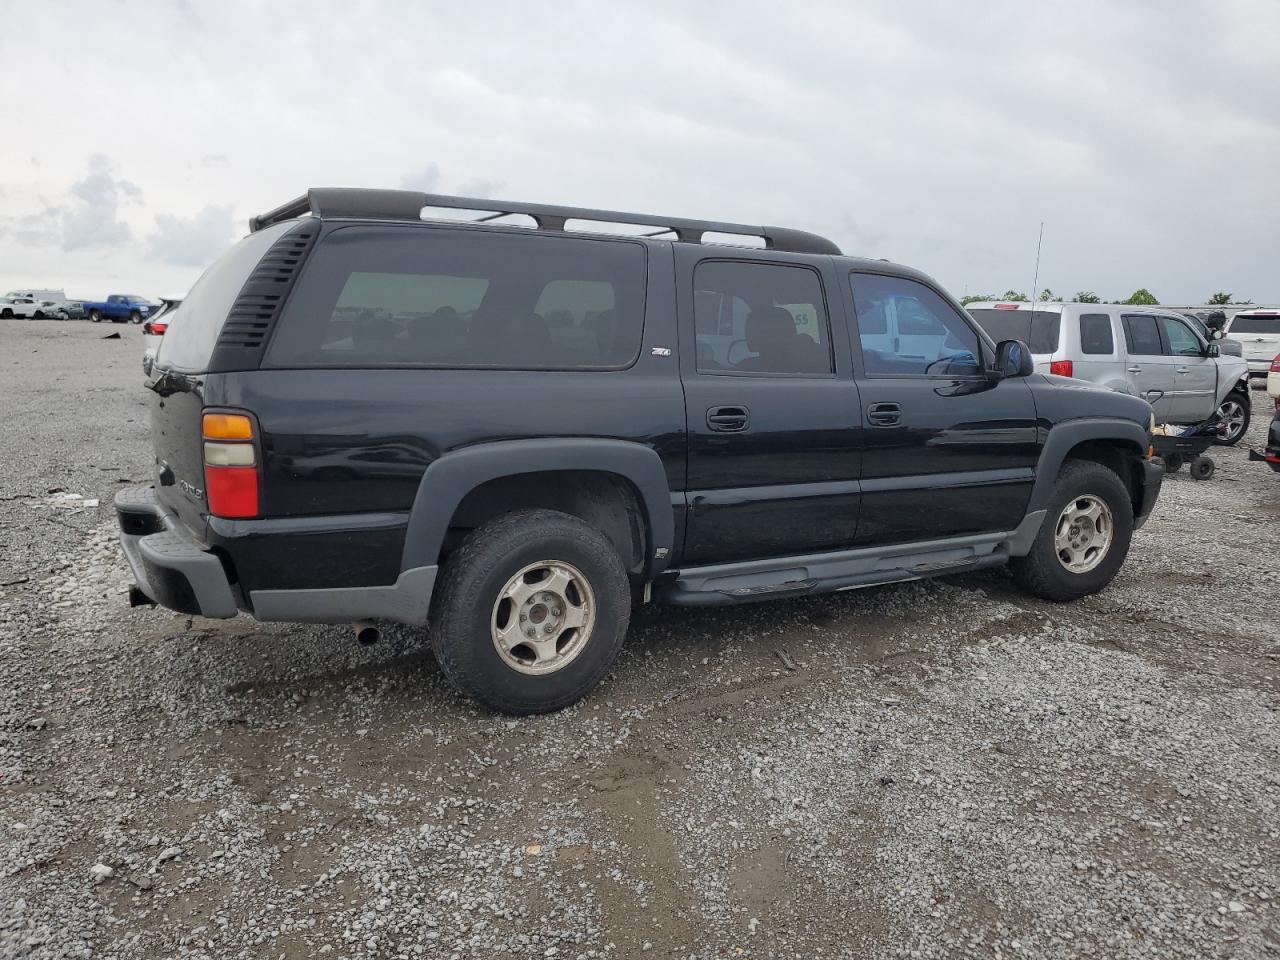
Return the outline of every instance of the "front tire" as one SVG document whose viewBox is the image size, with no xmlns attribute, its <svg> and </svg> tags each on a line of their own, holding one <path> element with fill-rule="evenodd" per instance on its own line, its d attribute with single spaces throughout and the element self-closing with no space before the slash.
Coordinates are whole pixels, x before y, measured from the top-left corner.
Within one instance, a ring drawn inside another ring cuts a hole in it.
<svg viewBox="0 0 1280 960">
<path fill-rule="evenodd" d="M 1227 432 L 1213 440 L 1216 445 L 1232 446 L 1238 443 L 1246 434 L 1250 425 L 1251 405 L 1247 394 L 1239 391 L 1232 391 L 1217 410 L 1217 415 L 1222 422 L 1227 425 Z"/>
<path fill-rule="evenodd" d="M 101 314 L 98 310 L 94 309 L 89 311 L 89 320 L 94 323 L 98 323 L 102 320 Z"/>
<path fill-rule="evenodd" d="M 1100 591 L 1112 581 L 1127 555 L 1133 532 L 1133 509 L 1128 490 L 1118 476 L 1105 466 L 1091 461 L 1069 460 L 1064 465 L 1054 486 L 1041 528 L 1028 555 L 1011 560 L 1011 570 L 1020 586 L 1042 599 L 1058 602 L 1070 601 Z"/>
<path fill-rule="evenodd" d="M 433 599 L 430 627 L 431 643 L 444 674 L 465 694 L 495 710 L 513 715 L 555 711 L 578 701 L 601 681 L 617 658 L 629 624 L 631 595 L 626 571 L 615 547 L 604 535 L 576 517 L 551 510 L 528 510 L 501 516 L 472 531 L 447 559 Z"/>
<path fill-rule="evenodd" d="M 136 310 L 130 312 L 129 317 L 129 321 L 133 324 L 141 324 L 143 319 L 140 312 Z"/>
</svg>

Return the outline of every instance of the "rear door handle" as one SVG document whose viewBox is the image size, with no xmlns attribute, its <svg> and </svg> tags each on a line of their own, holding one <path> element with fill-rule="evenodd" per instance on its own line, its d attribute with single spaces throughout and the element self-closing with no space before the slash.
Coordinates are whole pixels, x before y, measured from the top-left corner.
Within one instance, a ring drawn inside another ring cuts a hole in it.
<svg viewBox="0 0 1280 960">
<path fill-rule="evenodd" d="M 1140 373 L 1142 370 L 1141 366 L 1135 365 L 1126 368 L 1127 372 L 1132 373 Z"/>
<path fill-rule="evenodd" d="M 1188 367 L 1184 366 L 1176 366 L 1175 369 L 1175 373 L 1180 374 L 1184 374 L 1188 373 Z"/>
<path fill-rule="evenodd" d="M 867 419 L 869 424 L 873 426 L 894 426 L 901 423 L 901 409 L 899 404 L 883 402 L 870 404 L 867 408 Z"/>
<path fill-rule="evenodd" d="M 740 432 L 746 430 L 750 420 L 749 409 L 745 406 L 738 405 L 734 406 L 721 406 L 709 408 L 706 415 L 706 422 L 709 429 L 718 432 Z"/>
</svg>

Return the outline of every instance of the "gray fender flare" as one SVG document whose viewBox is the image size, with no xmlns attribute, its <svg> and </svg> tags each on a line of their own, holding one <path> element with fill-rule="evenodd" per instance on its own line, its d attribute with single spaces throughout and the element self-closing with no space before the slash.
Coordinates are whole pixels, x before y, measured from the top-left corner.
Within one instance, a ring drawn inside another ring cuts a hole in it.
<svg viewBox="0 0 1280 960">
<path fill-rule="evenodd" d="M 402 571 L 437 564 L 450 520 L 464 497 L 480 484 L 506 476 L 564 470 L 594 471 L 613 474 L 630 483 L 638 493 L 644 508 L 648 548 L 644 570 L 649 578 L 665 569 L 673 553 L 675 528 L 671 497 L 663 462 L 653 448 L 627 441 L 587 438 L 550 438 L 488 442 L 455 450 L 433 461 L 422 476 L 407 526 L 401 564 Z"/>
<path fill-rule="evenodd" d="M 1144 427 L 1130 420 L 1114 418 L 1097 418 L 1059 423 L 1049 430 L 1038 461 L 1028 512 L 1046 509 L 1055 480 L 1069 451 L 1079 443 L 1092 440 L 1103 440 L 1130 444 L 1140 453 L 1145 451 L 1149 443 L 1149 435 Z"/>
</svg>

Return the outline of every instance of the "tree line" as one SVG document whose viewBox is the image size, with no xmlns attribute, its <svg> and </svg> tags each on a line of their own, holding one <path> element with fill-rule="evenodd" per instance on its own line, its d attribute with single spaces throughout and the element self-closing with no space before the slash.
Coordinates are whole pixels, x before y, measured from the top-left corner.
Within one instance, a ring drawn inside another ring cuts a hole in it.
<svg viewBox="0 0 1280 960">
<path fill-rule="evenodd" d="M 1036 299 L 1040 302 L 1046 302 L 1062 300 L 1078 303 L 1100 303 L 1105 302 L 1132 305 L 1159 305 L 1160 301 L 1146 288 L 1138 288 L 1127 298 L 1119 300 L 1104 300 L 1092 291 L 1079 291 L 1069 298 L 1060 298 L 1050 288 L 1045 288 Z M 1030 298 L 1026 294 L 1013 290 L 1008 290 L 1002 295 L 982 294 L 966 295 L 960 300 L 963 306 L 974 302 L 995 301 L 1018 302 L 1029 302 Z M 1205 302 L 1210 305 L 1252 305 L 1252 300 L 1234 300 L 1234 294 L 1226 292 L 1215 292 Z"/>
</svg>

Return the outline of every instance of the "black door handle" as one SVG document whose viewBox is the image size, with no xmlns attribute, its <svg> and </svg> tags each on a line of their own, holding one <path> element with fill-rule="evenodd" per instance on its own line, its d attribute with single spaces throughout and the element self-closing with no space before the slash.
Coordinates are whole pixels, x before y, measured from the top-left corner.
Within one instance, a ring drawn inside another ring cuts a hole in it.
<svg viewBox="0 0 1280 960">
<path fill-rule="evenodd" d="M 719 406 L 708 409 L 706 416 L 707 425 L 712 431 L 723 432 L 740 432 L 746 429 L 749 424 L 749 410 L 744 406 Z"/>
<path fill-rule="evenodd" d="M 867 419 L 869 424 L 873 426 L 895 426 L 901 423 L 901 409 L 898 403 L 871 403 L 867 409 Z"/>
</svg>

